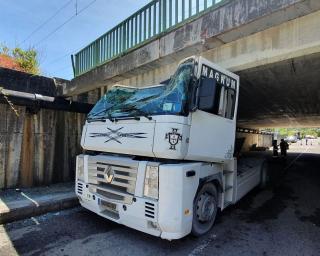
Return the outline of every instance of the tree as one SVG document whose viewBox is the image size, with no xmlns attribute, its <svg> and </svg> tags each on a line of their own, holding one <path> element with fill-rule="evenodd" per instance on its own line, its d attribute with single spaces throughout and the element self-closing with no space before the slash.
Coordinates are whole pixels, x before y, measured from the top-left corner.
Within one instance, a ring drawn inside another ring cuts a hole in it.
<svg viewBox="0 0 320 256">
<path fill-rule="evenodd" d="M 301 137 L 305 137 L 307 135 L 311 135 L 316 137 L 320 137 L 320 128 L 279 128 L 275 129 L 272 129 L 274 133 L 277 130 L 281 136 L 288 136 L 297 135 L 299 132 Z"/>
<path fill-rule="evenodd" d="M 24 72 L 25 72 L 38 75 L 39 73 L 40 75 L 40 70 L 39 63 L 37 58 L 38 56 L 37 52 L 34 48 L 30 48 L 26 50 L 23 50 L 23 49 L 19 47 L 15 47 L 14 49 L 11 49 L 6 46 L 2 44 L 0 47 L 0 55 L 4 55 L 4 56 L 12 58 Z"/>
</svg>

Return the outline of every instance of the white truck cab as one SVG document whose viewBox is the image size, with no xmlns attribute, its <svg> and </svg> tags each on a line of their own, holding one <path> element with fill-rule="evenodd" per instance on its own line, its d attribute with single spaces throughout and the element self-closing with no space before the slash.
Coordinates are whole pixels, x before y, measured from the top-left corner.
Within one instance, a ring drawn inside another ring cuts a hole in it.
<svg viewBox="0 0 320 256">
<path fill-rule="evenodd" d="M 190 57 L 180 63 L 175 73 L 168 82 L 154 86 L 139 88 L 115 86 L 104 95 L 88 115 L 82 134 L 81 144 L 87 154 L 77 156 L 76 177 L 76 192 L 82 206 L 110 220 L 155 236 L 170 240 L 182 238 L 191 232 L 195 235 L 202 235 L 209 231 L 213 225 L 218 209 L 222 210 L 229 205 L 233 204 L 261 182 L 262 172 L 265 172 L 260 160 L 253 159 L 249 169 L 245 164 L 239 171 L 237 160 L 234 156 L 236 135 L 236 120 L 239 90 L 239 77 L 201 57 Z"/>
</svg>

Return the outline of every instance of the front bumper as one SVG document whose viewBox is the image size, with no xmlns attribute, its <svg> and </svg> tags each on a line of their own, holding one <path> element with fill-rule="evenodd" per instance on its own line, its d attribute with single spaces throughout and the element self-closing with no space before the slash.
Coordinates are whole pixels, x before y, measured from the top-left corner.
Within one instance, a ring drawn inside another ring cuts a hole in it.
<svg viewBox="0 0 320 256">
<path fill-rule="evenodd" d="M 76 192 L 82 206 L 90 210 L 103 217 L 115 222 L 149 234 L 170 240 L 179 239 L 187 235 L 191 232 L 192 224 L 193 199 L 196 193 L 198 187 L 200 163 L 162 164 L 159 169 L 159 199 L 156 200 L 145 197 L 143 191 L 145 175 L 145 169 L 147 162 L 143 161 L 134 161 L 123 158 L 116 159 L 115 157 L 103 156 L 97 156 L 92 160 L 86 155 L 84 158 L 84 181 L 77 177 Z M 101 181 L 101 169 L 97 174 L 97 170 L 103 164 L 115 166 L 116 173 L 115 178 L 119 178 L 129 180 L 124 185 L 128 184 L 130 191 L 126 192 L 117 188 L 112 187 L 115 183 L 110 185 L 97 183 Z M 132 167 L 131 176 L 124 176 L 120 170 L 119 166 L 128 166 Z M 190 170 L 194 170 L 197 175 L 190 177 L 186 174 Z M 131 180 L 135 180 L 136 184 L 130 183 Z"/>
<path fill-rule="evenodd" d="M 122 224 L 129 227 L 149 234 L 155 236 L 161 236 L 161 231 L 157 222 L 158 216 L 158 205 L 157 201 L 150 200 L 145 198 L 136 197 L 131 204 L 125 204 L 112 201 L 108 201 L 89 191 L 89 186 L 83 182 L 77 180 L 76 189 L 76 193 L 79 199 L 81 205 L 85 208 L 101 216 L 117 223 Z"/>
</svg>

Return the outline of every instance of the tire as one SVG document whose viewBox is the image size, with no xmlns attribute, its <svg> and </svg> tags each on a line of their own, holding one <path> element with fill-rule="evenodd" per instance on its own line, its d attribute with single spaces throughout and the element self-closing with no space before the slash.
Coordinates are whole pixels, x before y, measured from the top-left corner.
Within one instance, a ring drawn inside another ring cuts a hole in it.
<svg viewBox="0 0 320 256">
<path fill-rule="evenodd" d="M 191 234 L 197 237 L 201 236 L 208 232 L 212 227 L 215 221 L 217 215 L 218 209 L 218 195 L 216 187 L 213 183 L 205 183 L 198 192 L 194 200 L 193 207 L 193 214 L 192 229 Z"/>
<path fill-rule="evenodd" d="M 269 182 L 270 176 L 269 178 L 268 163 L 267 161 L 264 161 L 261 167 L 261 171 L 260 188 L 262 189 L 266 188 Z"/>
</svg>

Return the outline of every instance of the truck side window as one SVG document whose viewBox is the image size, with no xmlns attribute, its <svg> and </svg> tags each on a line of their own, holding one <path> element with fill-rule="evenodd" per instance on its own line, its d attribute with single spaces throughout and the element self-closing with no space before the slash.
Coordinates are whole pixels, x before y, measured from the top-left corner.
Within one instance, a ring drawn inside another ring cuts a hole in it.
<svg viewBox="0 0 320 256">
<path fill-rule="evenodd" d="M 207 112 L 217 115 L 230 119 L 233 119 L 234 115 L 236 96 L 236 92 L 234 89 L 223 86 L 217 82 L 216 87 L 216 93 L 214 103 L 214 107 L 209 111 Z"/>
<path fill-rule="evenodd" d="M 212 110 L 209 112 L 216 115 L 218 115 L 219 111 L 220 102 L 221 94 L 222 87 L 221 85 L 217 83 L 216 86 L 216 92 L 214 102 L 214 106 Z"/>
<path fill-rule="evenodd" d="M 203 64 L 201 70 L 201 77 L 207 77 L 215 80 L 215 92 L 213 96 L 214 98 L 213 106 L 211 109 L 207 109 L 203 110 L 212 114 L 218 115 L 225 118 L 232 119 L 234 118 L 236 98 L 237 92 L 237 80 L 225 74 L 220 71 L 216 70 L 212 67 L 206 66 L 208 65 Z"/>
<path fill-rule="evenodd" d="M 236 94 L 234 89 L 226 87 L 224 87 L 223 109 L 222 114 L 223 112 L 222 116 L 229 119 L 233 119 L 234 115 L 235 102 L 236 98 Z"/>
</svg>

